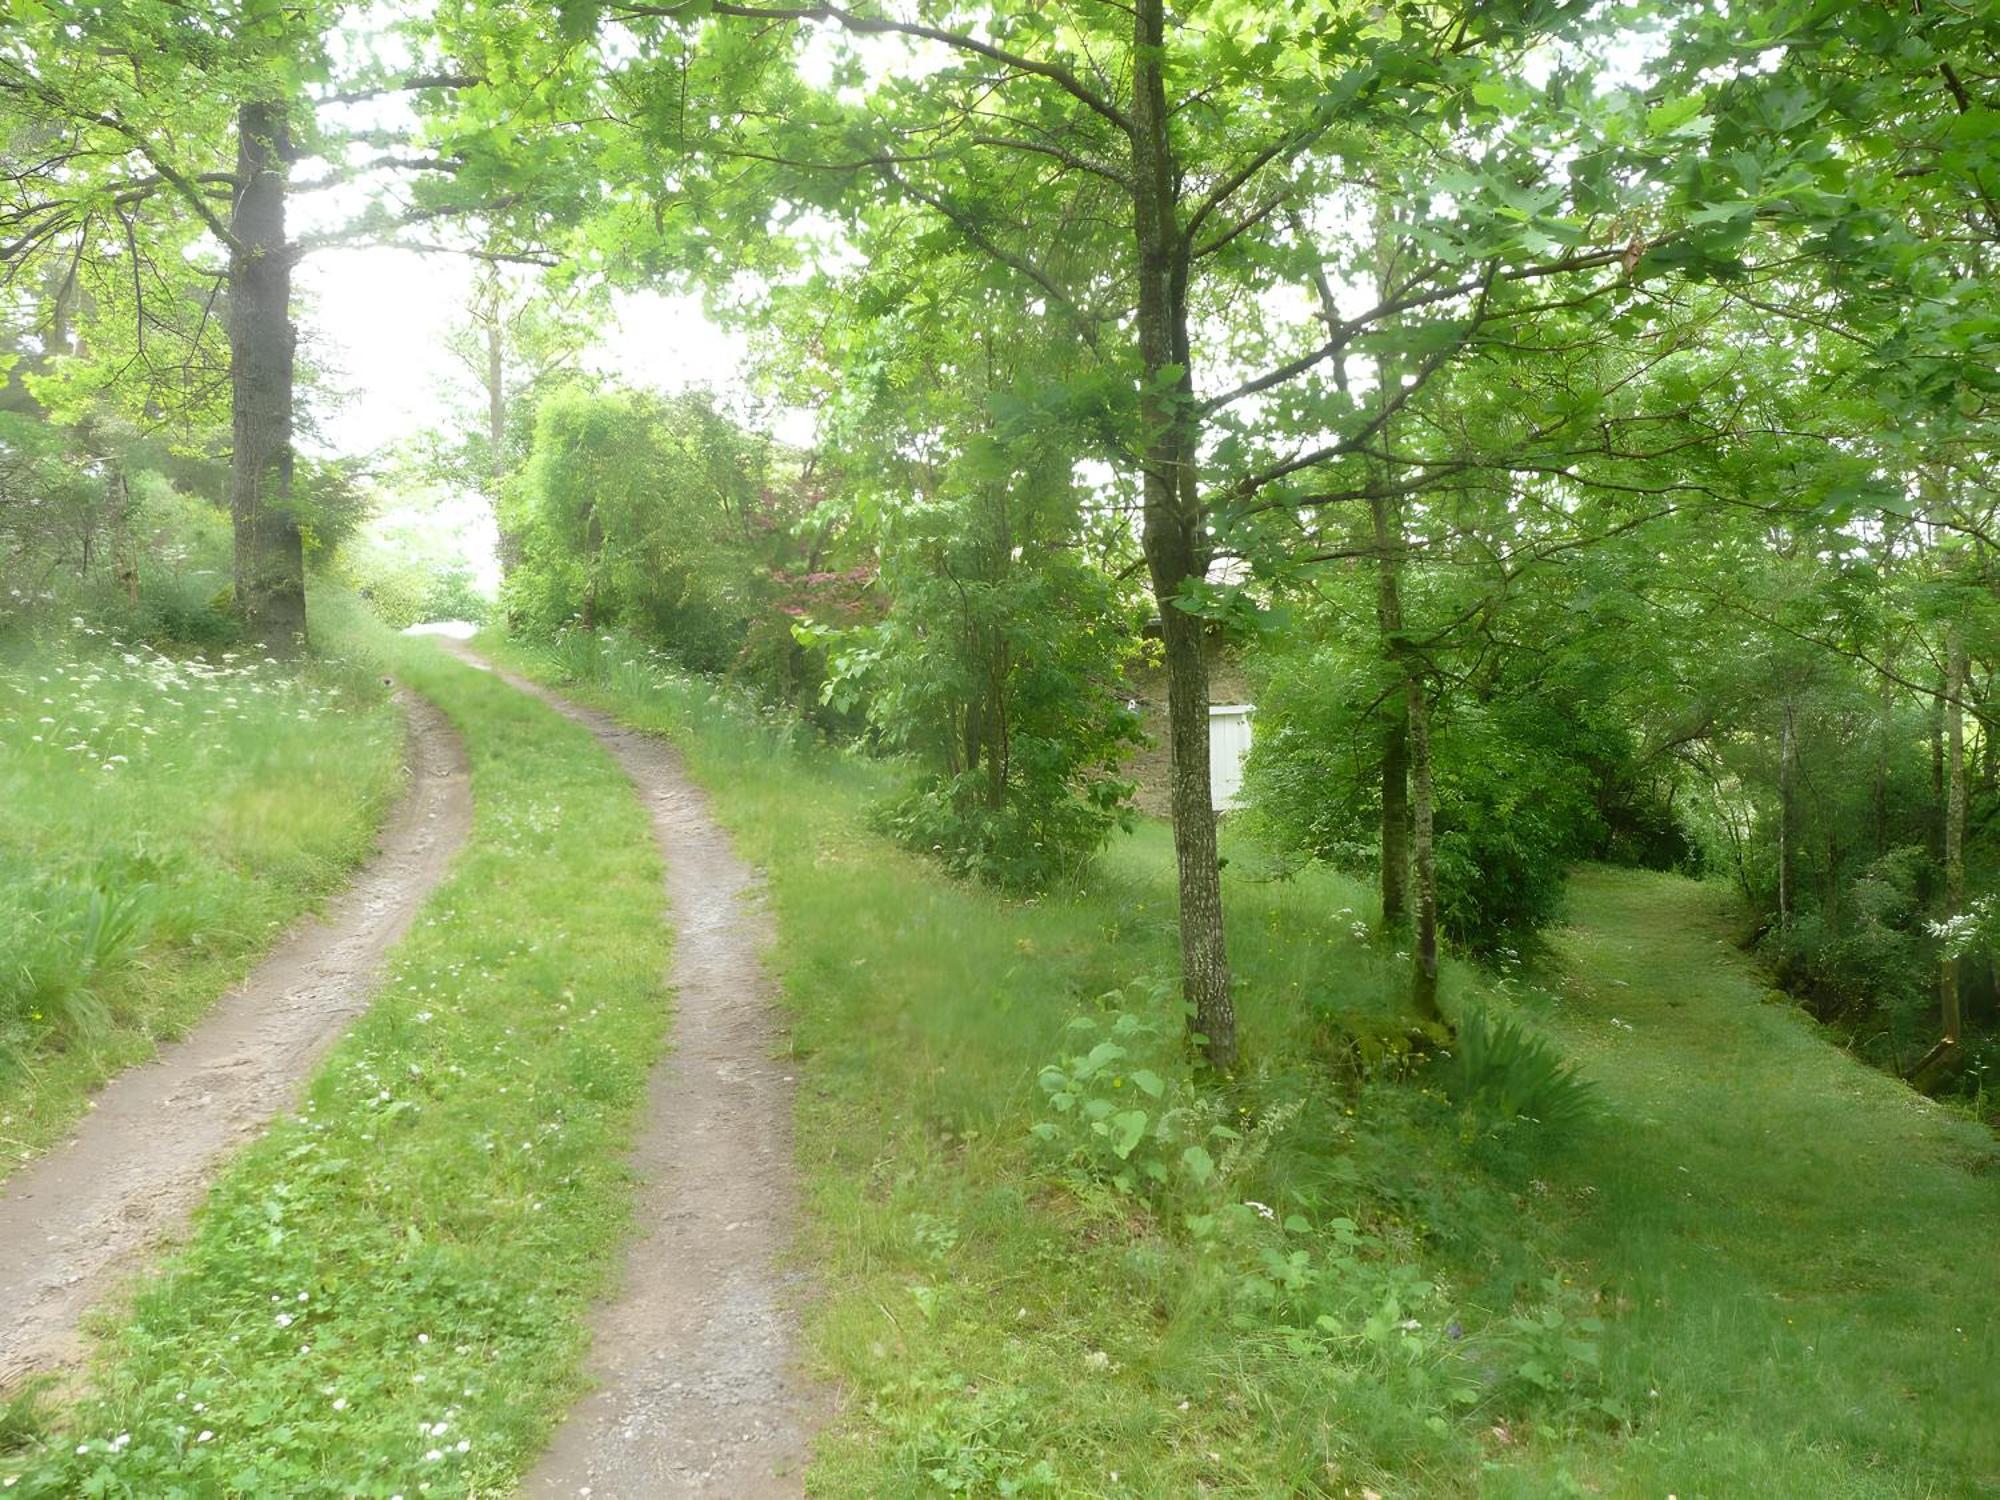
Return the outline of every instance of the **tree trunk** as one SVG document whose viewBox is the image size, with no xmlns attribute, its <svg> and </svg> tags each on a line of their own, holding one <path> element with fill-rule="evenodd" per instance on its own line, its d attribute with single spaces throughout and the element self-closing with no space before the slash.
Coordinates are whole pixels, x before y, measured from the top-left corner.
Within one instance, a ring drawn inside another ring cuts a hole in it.
<svg viewBox="0 0 2000 1500">
<path fill-rule="evenodd" d="M 230 230 L 235 240 L 228 265 L 228 329 L 230 346 L 233 446 L 230 481 L 236 610 L 251 637 L 274 654 L 291 654 L 305 645 L 306 625 L 302 534 L 293 505 L 293 389 L 295 334 L 289 315 L 292 256 L 285 237 L 285 197 L 291 149 L 285 104 L 272 101 L 244 103 L 238 113 L 237 189 Z"/>
<path fill-rule="evenodd" d="M 1878 722 L 1871 797 L 1875 854 L 1878 859 L 1887 854 L 1889 835 L 1888 784 L 1888 766 L 1894 727 L 1894 682 L 1885 674 L 1878 678 Z"/>
<path fill-rule="evenodd" d="M 1405 928 L 1409 921 L 1410 804 L 1409 799 L 1409 731 L 1406 692 L 1391 693 L 1384 704 L 1387 721 L 1383 738 L 1380 840 L 1382 913 L 1384 928 L 1392 932 Z M 1400 675 L 1404 673 L 1400 591 L 1401 521 L 1398 515 L 1392 528 L 1389 501 L 1377 494 L 1370 502 L 1378 568 L 1377 615 L 1383 653 Z"/>
<path fill-rule="evenodd" d="M 485 376 L 489 445 L 488 468 L 489 495 L 494 507 L 497 535 L 497 556 L 503 574 L 511 574 L 521 561 L 523 549 L 521 534 L 505 525 L 501 508 L 502 490 L 506 473 L 505 449 L 508 408 L 503 330 L 503 295 L 497 269 L 491 281 L 486 312 L 486 353 Z"/>
<path fill-rule="evenodd" d="M 1947 921 L 1963 912 L 1965 889 L 1964 837 L 1967 801 L 1966 771 L 1961 700 L 1969 679 L 1962 627 L 1953 624 L 1948 645 L 1946 722 L 1948 786 L 1944 835 L 1944 915 Z M 1955 1050 L 1959 1044 L 1961 1025 L 1960 984 L 1961 963 L 1957 957 L 1947 957 L 1940 973 L 1941 1032 L 1944 1045 Z"/>
<path fill-rule="evenodd" d="M 1978 780 L 1979 790 L 1983 795 L 1992 796 L 1996 787 L 1996 774 L 2000 774 L 2000 766 L 1996 766 L 1993 738 L 1987 727 L 1991 717 L 1995 680 L 1994 674 L 1989 671 L 1986 675 L 1976 706 L 1975 714 L 1980 740 Z"/>
<path fill-rule="evenodd" d="M 1439 959 L 1438 951 L 1432 772 L 1427 700 L 1421 676 L 1413 671 L 1406 675 L 1406 699 L 1413 787 L 1415 895 L 1416 924 L 1413 954 L 1412 1005 L 1421 1023 L 1438 1025 L 1443 1019 L 1437 1000 Z"/>
<path fill-rule="evenodd" d="M 117 579 L 125 591 L 129 605 L 136 608 L 140 596 L 139 551 L 133 532 L 130 483 L 121 464 L 114 461 L 109 464 L 107 483 L 107 521 L 111 539 L 113 564 Z"/>
<path fill-rule="evenodd" d="M 1954 622 L 1948 633 L 1946 670 L 1938 706 L 1942 719 L 1945 793 L 1942 835 L 1945 882 L 1943 916 L 1948 921 L 1963 911 L 1965 874 L 1963 845 L 1966 807 L 1966 776 L 1961 699 L 1967 684 L 1967 662 L 1961 626 Z M 1911 1069 L 1909 1076 L 1913 1086 L 1929 1093 L 1962 1065 L 1961 959 L 1946 955 L 1939 971 L 1940 1038 Z"/>
<path fill-rule="evenodd" d="M 1931 822 L 1931 849 L 1934 856 L 1942 861 L 1944 855 L 1944 829 L 1947 818 L 1946 799 L 1946 760 L 1944 714 L 1944 699 L 1948 692 L 1948 681 L 1941 678 L 1941 685 L 1931 704 L 1930 728 L 1932 771 L 1933 815 Z"/>
<path fill-rule="evenodd" d="M 1138 272 L 1138 330 L 1142 369 L 1143 548 L 1161 617 L 1168 690 L 1170 804 L 1176 849 L 1184 994 L 1211 1065 L 1226 1070 L 1236 1063 L 1236 1031 L 1225 945 L 1217 837 L 1209 777 L 1208 669 L 1202 620 L 1180 608 L 1178 599 L 1188 583 L 1205 579 L 1208 559 L 1196 483 L 1196 448 L 1186 304 L 1187 252 L 1179 230 L 1163 76 L 1166 35 L 1163 0 L 1139 0 L 1136 6 L 1132 118 L 1134 225 Z"/>
<path fill-rule="evenodd" d="M 1788 700 L 1784 706 L 1780 740 L 1778 850 L 1778 919 L 1781 938 L 1790 936 L 1797 887 L 1796 864 L 1796 733 L 1794 707 Z"/>
</svg>

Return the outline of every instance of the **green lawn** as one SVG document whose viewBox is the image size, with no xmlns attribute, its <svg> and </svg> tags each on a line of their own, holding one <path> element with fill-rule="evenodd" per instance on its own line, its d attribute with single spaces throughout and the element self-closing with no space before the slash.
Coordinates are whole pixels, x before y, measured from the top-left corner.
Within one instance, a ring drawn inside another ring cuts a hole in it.
<svg viewBox="0 0 2000 1500">
<path fill-rule="evenodd" d="M 1246 1145 L 1207 1188 L 1123 1194 L 1101 1153 L 1048 1151 L 1030 1132 L 1055 1117 L 1037 1074 L 1104 1035 L 1064 1031 L 1071 1019 L 1130 1011 L 1170 1034 L 1177 1020 L 1157 980 L 1172 964 L 1168 838 L 1152 823 L 1114 844 L 1087 888 L 1018 904 L 952 881 L 871 833 L 866 809 L 891 783 L 886 768 L 802 746 L 797 729 L 619 647 L 510 658 L 680 742 L 748 855 L 769 868 L 801 1076 L 799 1136 L 810 1214 L 801 1254 L 820 1284 L 809 1337 L 816 1368 L 847 1393 L 811 1471 L 815 1495 L 1506 1496 L 1976 1496 L 1997 1494 L 1995 1252 L 2000 1189 L 1991 1137 L 1847 1059 L 1764 994 L 1723 938 L 1723 895 L 1674 877 L 1587 871 L 1575 884 L 1574 920 L 1537 978 L 1448 970 L 1447 1008 L 1482 1000 L 1528 1017 L 1581 1059 L 1600 1096 L 1601 1119 L 1555 1141 L 1528 1125 L 1497 1136 L 1390 1062 L 1359 1078 L 1344 1038 L 1395 1030 L 1400 968 L 1367 932 L 1368 890 L 1325 871 L 1274 880 L 1240 839 L 1230 850 L 1231 939 L 1249 1068 L 1226 1093 L 1197 1095 L 1177 1047 L 1140 1033 L 1112 1086 L 1156 1116 L 1193 1104 L 1240 1128 Z M 1165 1097 L 1141 1099 L 1141 1070 Z"/>
<path fill-rule="evenodd" d="M 400 719 L 374 675 L 321 661 L 301 675 L 236 653 L 211 659 L 176 658 L 81 635 L 71 640 L 10 643 L 0 665 L 0 1178 L 62 1134 L 103 1079 L 152 1053 L 160 1040 L 183 1033 L 292 921 L 332 891 L 367 853 L 401 779 Z"/>
<path fill-rule="evenodd" d="M 11 1496 L 485 1496 L 507 1492 L 578 1388 L 584 1314 L 628 1225 L 629 1195 L 622 1150 L 669 1018 L 661 872 L 648 821 L 627 780 L 583 728 L 428 645 L 382 644 L 398 673 L 447 712 L 468 742 L 476 812 L 473 836 L 397 951 L 383 992 L 313 1076 L 305 1106 L 232 1160 L 214 1186 L 191 1239 L 108 1334 L 85 1394 L 66 1409 L 0 1420 L 0 1467 Z"/>
<path fill-rule="evenodd" d="M 1721 892 L 1670 876 L 1588 869 L 1571 884 L 1571 924 L 1556 943 L 1566 981 L 1545 1020 L 1601 1087 L 1617 1128 L 1584 1136 L 1552 1179 L 1545 1212 L 1561 1251 L 1578 1259 L 1619 1314 L 1607 1352 L 1611 1380 L 1647 1400 L 1648 1421 L 1636 1437 L 1545 1452 L 1488 1485 L 1491 1494 L 1528 1497 L 1559 1493 L 1564 1473 L 1618 1495 L 1860 1497 L 2000 1494 L 2000 1155 L 1992 1135 L 1833 1048 L 1813 1026 L 1765 991 L 1729 940 L 1731 913 Z"/>
</svg>

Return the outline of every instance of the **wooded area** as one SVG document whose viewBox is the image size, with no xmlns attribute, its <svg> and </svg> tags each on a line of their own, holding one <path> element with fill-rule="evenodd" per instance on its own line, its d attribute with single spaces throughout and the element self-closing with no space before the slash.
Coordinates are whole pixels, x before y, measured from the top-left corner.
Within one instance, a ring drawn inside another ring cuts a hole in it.
<svg viewBox="0 0 2000 1500">
<path fill-rule="evenodd" d="M 277 680 L 326 656 L 319 611 L 357 594 L 390 624 L 479 617 L 619 710 L 702 692 L 744 743 L 873 767 L 865 826 L 967 887 L 1022 904 L 1094 901 L 1147 830 L 1144 746 L 1165 747 L 1151 797 L 1171 829 L 1173 958 L 1160 969 L 1189 1091 L 1246 1089 L 1245 1142 L 1273 1071 L 1417 1083 L 1561 1130 L 1589 1113 L 1583 1071 L 1486 1000 L 1559 959 L 1579 866 L 1680 873 L 1728 892 L 1729 938 L 1837 1047 L 1960 1115 L 1992 1120 L 2000 1005 L 2000 6 L 1836 0 L 1671 4 L 1071 0 L 1062 4 L 235 0 L 0 0 L 0 632 L 28 715 L 36 661 L 95 637 L 138 663 L 233 652 Z M 397 456 L 332 452 L 319 435 L 340 383 L 320 365 L 294 273 L 317 252 L 379 243 L 479 267 L 455 336 L 463 410 Z M 146 936 L 43 939 L 108 878 L 23 876 L 0 906 L 0 1049 L 41 1058 L 95 1023 L 90 976 Z M 1095 1189 L 1171 1205 L 1248 1150 L 1097 1090 L 1089 1045 L 1027 1071 L 1100 1156 Z M 699 291 L 713 320 L 747 338 L 743 392 L 649 389 L 589 360 L 620 296 Z M 1366 907 L 1317 912 L 1394 974 L 1389 1009 L 1350 1014 L 1332 970 L 1281 996 L 1262 986 L 1287 931 L 1245 932 L 1230 903 L 1366 880 Z M 491 505 L 502 583 L 487 600 L 463 556 L 398 554 L 362 533 L 381 496 L 427 485 Z M 1241 811 L 1211 805 L 1209 714 L 1219 676 L 1257 705 Z M 52 752 L 72 713 L 49 695 L 29 752 Z M 1157 1061 L 1128 1075 L 1155 1102 L 1166 1088 Z M 809 441 L 780 437 L 776 412 L 808 414 Z M 1135 1019 L 1117 1055 L 1165 1046 Z M 1238 1019 L 1286 1005 L 1277 1034 Z"/>
<path fill-rule="evenodd" d="M 296 461 L 290 268 L 317 247 L 356 240 L 443 243 L 485 260 L 483 488 L 501 498 L 510 618 L 538 631 L 628 624 L 699 669 L 731 672 L 935 768 L 895 819 L 913 842 L 1030 887 L 1086 856 L 1116 815 L 1124 669 L 1149 652 L 1164 665 L 1186 993 L 1213 1061 L 1236 1056 L 1206 771 L 1209 650 L 1225 641 L 1264 685 L 1259 808 L 1286 847 L 1377 864 L 1387 920 L 1416 924 L 1416 1005 L 1431 1015 L 1437 926 L 1474 947 L 1524 938 L 1552 913 L 1564 865 L 1586 855 L 1730 872 L 1769 917 L 1768 947 L 1790 985 L 1892 1065 L 1934 1083 L 1966 1066 L 1963 994 L 1990 1017 L 1994 991 L 1983 949 L 1992 526 L 1992 18 L 1981 9 L 1785 4 L 1745 17 L 1671 8 L 1610 17 L 1583 6 L 1206 9 L 1198 26 L 1147 7 L 917 16 L 751 6 L 448 7 L 354 31 L 365 11 L 17 5 L 5 62 L 13 357 L 9 572 L 16 588 L 109 566 L 142 594 L 128 476 L 228 462 L 235 616 L 271 651 L 303 641 L 306 553 L 332 553 L 354 517 L 339 471 Z M 815 452 L 780 452 L 717 410 L 576 386 L 539 408 L 605 287 L 693 277 L 759 329 L 760 379 L 823 417 Z M 367 187 L 334 228 L 288 232 L 287 203 Z M 59 472 L 70 495 L 54 528 L 29 507 Z"/>
</svg>

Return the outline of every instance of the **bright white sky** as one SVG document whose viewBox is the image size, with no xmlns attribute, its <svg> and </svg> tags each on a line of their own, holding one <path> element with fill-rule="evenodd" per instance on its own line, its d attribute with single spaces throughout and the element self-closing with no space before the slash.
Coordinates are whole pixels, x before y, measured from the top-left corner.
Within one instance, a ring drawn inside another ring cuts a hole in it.
<svg viewBox="0 0 2000 1500">
<path fill-rule="evenodd" d="M 444 348 L 445 335 L 466 314 L 474 278 L 473 262 L 461 257 L 387 248 L 318 251 L 303 263 L 297 282 L 303 299 L 302 334 L 316 360 L 331 367 L 346 401 L 323 416 L 326 441 L 338 453 L 360 455 L 389 446 L 450 419 L 449 391 L 467 389 L 468 375 Z M 616 320 L 586 360 L 588 367 L 630 385 L 677 391 L 702 384 L 730 394 L 744 391 L 744 341 L 709 321 L 697 296 L 649 293 L 616 297 Z"/>
</svg>

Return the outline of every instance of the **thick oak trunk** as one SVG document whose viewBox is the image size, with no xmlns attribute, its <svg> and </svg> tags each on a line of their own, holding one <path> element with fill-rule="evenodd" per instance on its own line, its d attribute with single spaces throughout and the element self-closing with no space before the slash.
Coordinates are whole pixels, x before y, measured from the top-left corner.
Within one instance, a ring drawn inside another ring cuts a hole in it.
<svg viewBox="0 0 2000 1500">
<path fill-rule="evenodd" d="M 1176 850 L 1184 994 L 1210 1063 L 1225 1070 L 1236 1061 L 1236 1030 L 1225 944 L 1217 838 L 1209 778 L 1208 670 L 1202 621 L 1177 603 L 1187 584 L 1205 578 L 1208 558 L 1196 482 L 1197 434 L 1193 410 L 1186 298 L 1187 258 L 1179 230 L 1162 71 L 1166 33 L 1162 0 L 1140 0 L 1136 7 L 1132 118 L 1134 221 L 1138 269 L 1138 325 L 1142 370 L 1143 548 L 1161 617 L 1168 691 L 1171 814 Z"/>
<path fill-rule="evenodd" d="M 228 268 L 228 328 L 230 345 L 233 446 L 230 483 L 236 609 L 249 634 L 269 651 L 287 655 L 305 645 L 306 627 L 302 533 L 293 503 L 293 385 L 295 337 L 289 314 L 292 256 L 285 237 L 286 180 L 291 152 L 285 106 L 269 101 L 243 104 L 238 115 L 237 191 L 230 227 L 234 241 Z"/>
</svg>

